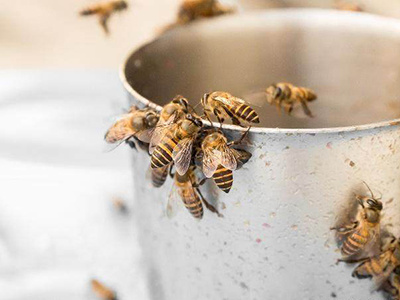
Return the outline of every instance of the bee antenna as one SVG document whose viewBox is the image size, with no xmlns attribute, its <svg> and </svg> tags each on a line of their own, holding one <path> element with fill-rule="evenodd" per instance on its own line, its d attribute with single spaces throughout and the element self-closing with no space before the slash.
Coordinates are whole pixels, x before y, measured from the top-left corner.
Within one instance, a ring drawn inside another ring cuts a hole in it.
<svg viewBox="0 0 400 300">
<path fill-rule="evenodd" d="M 368 185 L 364 180 L 363 182 L 370 192 L 373 199 L 375 199 L 374 195 L 372 191 Z"/>
</svg>

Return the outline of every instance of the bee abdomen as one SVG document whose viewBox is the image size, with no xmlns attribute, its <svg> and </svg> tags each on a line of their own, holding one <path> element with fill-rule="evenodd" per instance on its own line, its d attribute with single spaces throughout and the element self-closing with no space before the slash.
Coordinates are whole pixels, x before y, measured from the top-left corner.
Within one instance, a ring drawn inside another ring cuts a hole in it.
<svg viewBox="0 0 400 300">
<path fill-rule="evenodd" d="M 187 209 L 191 214 L 194 218 L 201 219 L 203 216 L 203 208 L 202 203 L 199 197 L 194 197 L 191 195 L 189 196 L 185 194 L 187 193 L 183 193 L 182 197 L 181 195 L 184 204 Z"/>
<path fill-rule="evenodd" d="M 259 117 L 255 110 L 248 105 L 246 104 L 241 104 L 241 105 L 231 111 L 236 115 L 236 116 L 245 120 L 249 122 L 255 123 L 259 123 Z"/>
<path fill-rule="evenodd" d="M 177 143 L 176 139 L 172 138 L 167 138 L 166 141 L 158 145 L 157 146 L 154 151 L 152 155 L 151 162 L 151 167 L 154 168 L 160 168 L 165 166 L 169 164 L 172 160 L 172 154 L 173 150 L 177 144 Z"/>
<path fill-rule="evenodd" d="M 232 186 L 233 182 L 233 172 L 230 170 L 220 165 L 219 166 L 213 175 L 214 182 L 215 182 L 218 187 L 226 193 L 228 193 L 230 190 Z"/>
<path fill-rule="evenodd" d="M 153 169 L 151 173 L 151 177 L 153 186 L 157 188 L 162 186 L 165 182 L 168 174 L 168 167 L 164 167 L 164 169 Z"/>
<path fill-rule="evenodd" d="M 345 256 L 350 256 L 360 251 L 364 246 L 367 242 L 367 237 L 366 237 L 356 233 L 351 235 L 343 242 L 342 249 L 342 254 L 347 255 Z"/>
</svg>

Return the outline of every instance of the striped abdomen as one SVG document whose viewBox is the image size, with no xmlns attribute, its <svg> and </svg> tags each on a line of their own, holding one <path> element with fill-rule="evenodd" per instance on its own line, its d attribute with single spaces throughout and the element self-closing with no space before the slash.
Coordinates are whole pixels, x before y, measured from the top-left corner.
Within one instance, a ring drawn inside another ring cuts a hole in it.
<svg viewBox="0 0 400 300">
<path fill-rule="evenodd" d="M 172 136 L 172 133 L 168 133 L 165 137 L 161 143 L 157 145 L 152 155 L 151 162 L 151 166 L 153 169 L 156 168 L 160 168 L 165 166 L 172 162 L 172 153 L 178 142 L 176 138 Z"/>
<path fill-rule="evenodd" d="M 362 278 L 372 277 L 376 277 L 382 274 L 383 270 L 382 266 L 376 258 L 373 258 L 368 261 L 367 261 L 358 267 L 357 267 L 353 273 L 353 276 L 357 276 L 356 277 L 361 279 Z"/>
<path fill-rule="evenodd" d="M 243 103 L 244 104 L 239 104 L 238 106 L 234 106 L 230 108 L 230 111 L 236 116 L 248 122 L 254 123 L 258 123 L 260 122 L 258 114 L 255 111 L 255 110 L 248 105 Z"/>
<path fill-rule="evenodd" d="M 159 168 L 152 169 L 151 173 L 151 177 L 152 185 L 157 188 L 162 186 L 165 182 L 168 175 L 168 171 L 169 165 Z"/>
<path fill-rule="evenodd" d="M 203 206 L 200 198 L 193 187 L 190 182 L 185 182 L 187 183 L 177 183 L 178 187 L 178 192 L 186 208 L 191 214 L 194 218 L 201 219 L 203 216 Z"/>
<path fill-rule="evenodd" d="M 357 253 L 362 250 L 368 242 L 369 240 L 370 235 L 368 231 L 369 230 L 358 230 L 348 236 L 344 241 L 342 245 L 341 250 L 342 255 L 348 257 L 353 255 Z"/>
<path fill-rule="evenodd" d="M 226 193 L 228 193 L 230 190 L 232 186 L 233 182 L 233 174 L 232 170 L 227 169 L 221 165 L 219 165 L 213 176 L 214 181 L 218 187 Z"/>
</svg>

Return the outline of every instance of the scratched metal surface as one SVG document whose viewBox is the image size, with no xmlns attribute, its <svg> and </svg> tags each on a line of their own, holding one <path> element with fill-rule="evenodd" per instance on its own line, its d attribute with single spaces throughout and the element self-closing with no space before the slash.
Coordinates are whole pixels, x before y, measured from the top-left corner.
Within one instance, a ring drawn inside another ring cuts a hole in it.
<svg viewBox="0 0 400 300">
<path fill-rule="evenodd" d="M 384 299 L 380 293 L 370 293 L 371 282 L 356 280 L 351 277 L 352 267 L 334 264 L 339 256 L 330 228 L 341 218 L 340 212 L 353 204 L 355 192 L 367 193 L 362 180 L 383 195 L 384 209 L 383 226 L 389 225 L 394 234 L 399 234 L 400 160 L 400 129 L 392 110 L 385 106 L 385 99 L 394 99 L 398 103 L 398 91 L 399 67 L 390 57 L 397 57 L 400 52 L 400 24 L 396 21 L 368 15 L 351 16 L 347 14 L 318 10 L 287 10 L 225 18 L 179 30 L 141 49 L 128 60 L 123 81 L 130 82 L 131 102 L 139 104 L 146 100 L 143 95 L 162 104 L 178 91 L 192 99 L 200 98 L 201 92 L 212 88 L 232 90 L 241 97 L 256 85 L 289 74 L 291 81 L 307 85 L 315 85 L 322 95 L 315 106 L 316 120 L 305 120 L 295 115 L 293 121 L 282 122 L 272 116 L 277 113 L 272 108 L 264 107 L 262 125 L 252 130 L 245 145 L 253 154 L 252 160 L 242 169 L 234 173 L 234 186 L 228 195 L 217 192 L 211 182 L 205 188 L 209 200 L 217 204 L 226 218 L 221 219 L 207 211 L 202 222 L 196 222 L 184 209 L 172 221 L 165 217 L 166 203 L 171 186 L 171 180 L 160 190 L 152 189 L 145 181 L 144 170 L 148 168 L 149 158 L 143 153 L 133 153 L 133 165 L 135 180 L 135 207 L 142 212 L 137 219 L 144 256 L 144 266 L 154 299 L 160 300 L 179 299 L 330 299 Z M 361 114 L 356 126 L 333 128 L 337 126 L 350 126 L 354 114 Z M 359 111 L 354 112 L 345 108 L 357 104 Z M 230 134 L 237 137 L 238 131 L 232 128 Z M 380 104 L 380 108 L 370 110 L 370 106 Z M 190 56 L 190 64 L 186 63 L 186 54 Z M 378 123 L 364 126 L 370 120 Z M 287 44 L 283 50 L 277 45 Z M 321 118 L 321 116 L 330 115 L 330 119 Z M 222 46 L 216 45 L 218 39 Z"/>
</svg>

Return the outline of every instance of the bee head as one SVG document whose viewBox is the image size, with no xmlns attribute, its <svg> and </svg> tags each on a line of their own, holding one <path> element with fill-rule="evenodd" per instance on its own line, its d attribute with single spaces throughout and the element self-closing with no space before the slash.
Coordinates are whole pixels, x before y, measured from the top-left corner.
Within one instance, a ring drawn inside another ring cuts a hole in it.
<svg viewBox="0 0 400 300">
<path fill-rule="evenodd" d="M 200 118 L 197 117 L 192 115 L 193 114 L 187 114 L 186 117 L 186 119 L 193 123 L 194 125 L 198 127 L 202 127 L 203 125 L 203 124 Z"/>
<path fill-rule="evenodd" d="M 146 123 L 148 127 L 155 127 L 159 119 L 159 115 L 155 112 L 154 111 L 150 111 L 148 112 L 147 112 L 145 117 L 146 119 Z"/>
<path fill-rule="evenodd" d="M 189 133 L 195 133 L 199 131 L 203 124 L 201 120 L 202 119 L 200 119 L 196 117 L 191 114 L 187 114 L 181 124 L 181 128 Z"/>
<path fill-rule="evenodd" d="M 366 197 L 365 202 L 368 208 L 378 211 L 381 211 L 383 207 L 382 202 L 377 199 L 371 198 L 367 198 Z"/>
</svg>

